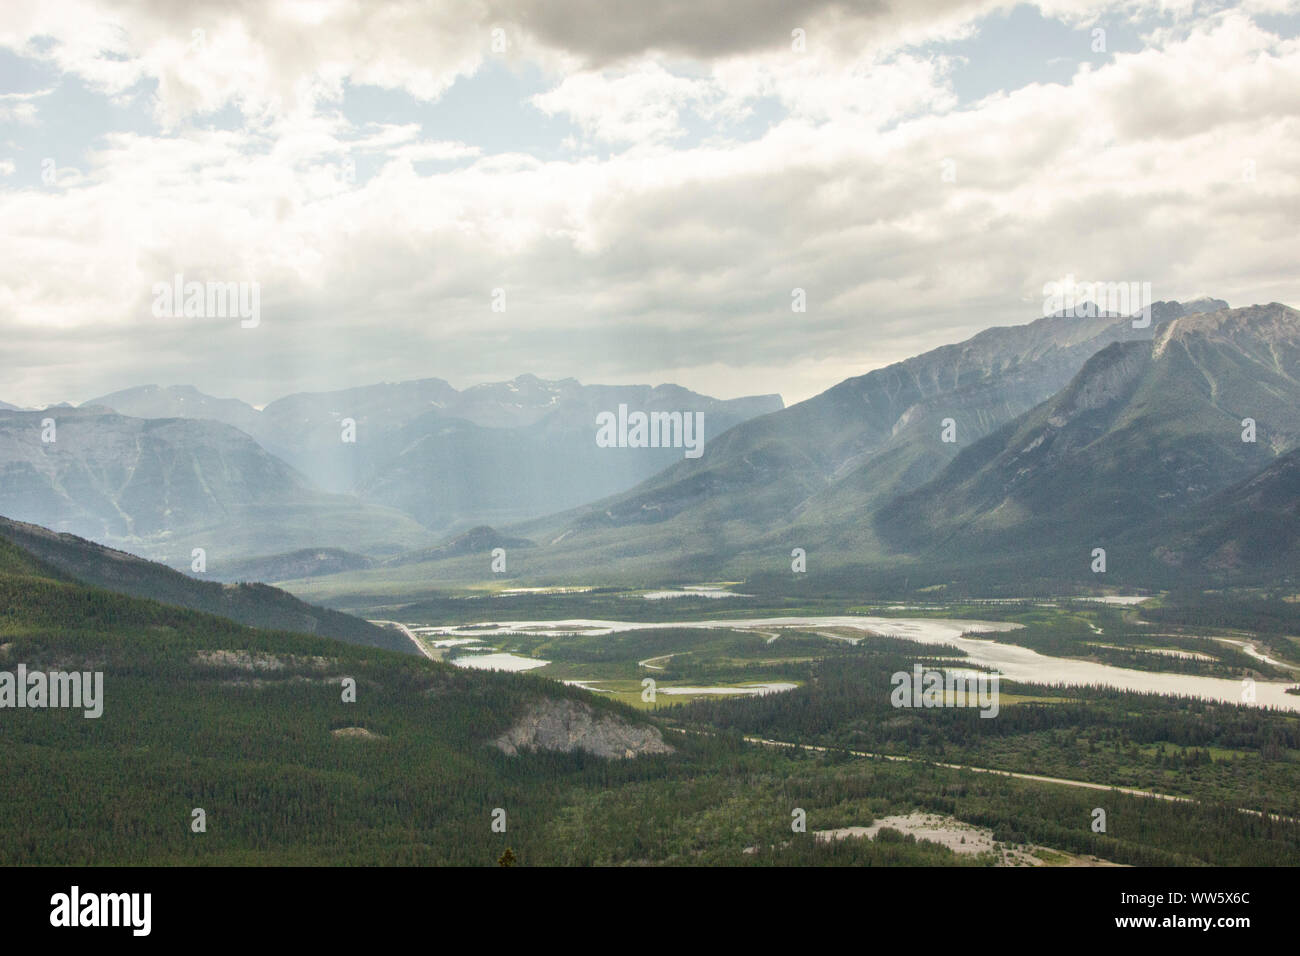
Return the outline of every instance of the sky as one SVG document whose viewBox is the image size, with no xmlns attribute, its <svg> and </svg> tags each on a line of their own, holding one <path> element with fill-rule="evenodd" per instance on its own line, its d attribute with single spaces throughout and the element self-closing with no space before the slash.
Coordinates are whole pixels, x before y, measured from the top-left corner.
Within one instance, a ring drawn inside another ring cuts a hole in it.
<svg viewBox="0 0 1300 956">
<path fill-rule="evenodd" d="M 677 384 L 718 397 L 773 393 L 798 402 L 846 378 L 998 325 L 1022 324 L 1043 315 L 1044 285 L 1055 281 L 1150 282 L 1153 298 L 1300 303 L 1300 0 L 998 3 L 987 0 L 658 0 L 422 0 L 415 2 L 5 0 L 0 26 L 0 400 L 25 407 L 84 401 L 130 385 L 185 384 L 259 405 L 289 393 L 438 376 L 459 387 L 527 374 L 609 384 Z M 191 315 L 159 305 L 176 278 L 257 290 L 257 321 L 211 306 Z"/>
</svg>

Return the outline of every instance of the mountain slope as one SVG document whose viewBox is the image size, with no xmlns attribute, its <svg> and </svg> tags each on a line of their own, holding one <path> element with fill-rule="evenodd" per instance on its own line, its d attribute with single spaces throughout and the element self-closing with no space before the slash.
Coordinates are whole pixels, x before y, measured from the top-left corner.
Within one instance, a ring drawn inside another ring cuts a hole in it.
<svg viewBox="0 0 1300 956">
<path fill-rule="evenodd" d="M 272 582 L 366 569 L 377 563 L 374 559 L 339 548 L 307 548 L 285 553 L 223 563 L 214 576 L 219 580 Z"/>
<path fill-rule="evenodd" d="M 1188 313 L 1179 303 L 1155 303 L 1152 327 L 1135 329 L 1130 318 L 1052 316 L 1021 326 L 989 329 L 970 339 L 849 379 L 796 406 L 749 421 L 712 440 L 701 459 L 681 462 L 627 492 L 563 514 L 520 525 L 515 531 L 559 551 L 547 558 L 571 569 L 634 560 L 708 570 L 730 555 L 756 548 L 774 551 L 815 540 L 848 551 L 871 549 L 869 524 L 861 520 L 871 507 L 934 476 L 959 450 L 1060 390 L 1093 353 L 1113 341 L 1149 340 L 1156 324 Z M 944 418 L 955 420 L 957 444 L 938 441 Z M 693 543 L 698 559 L 682 555 L 683 542 Z"/>
<path fill-rule="evenodd" d="M 0 533 L 0 575 L 15 577 L 41 577 L 64 582 L 69 579 L 67 575 L 37 557 Z"/>
<path fill-rule="evenodd" d="M 1177 519 L 1188 509 L 1267 466 L 1277 453 L 1300 445 L 1300 313 L 1277 303 L 1183 318 L 1165 324 L 1151 343 L 1116 343 L 1096 354 L 1061 393 L 960 454 L 934 481 L 882 508 L 874 520 L 876 532 L 895 549 L 943 561 L 961 560 L 961 555 L 1026 560 L 1039 553 L 1086 569 L 1093 547 L 1103 547 L 1134 530 Z M 1257 421 L 1258 441 L 1242 441 L 1244 418 Z"/>
<path fill-rule="evenodd" d="M 869 515 L 894 497 L 934 478 L 959 451 L 1061 390 L 1095 352 L 1116 341 L 1148 342 L 1161 324 L 1225 305 L 1218 299 L 1194 303 L 1160 302 L 1153 305 L 1151 326 L 1135 329 L 1131 317 L 1054 315 L 1023 326 L 989 329 L 970 339 L 848 380 L 805 402 L 746 422 L 709 441 L 700 459 L 681 461 L 629 491 L 572 510 L 505 528 L 508 534 L 533 541 L 536 546 L 511 555 L 510 576 L 546 585 L 580 580 L 607 580 L 612 583 L 714 580 L 721 573 L 740 575 L 788 570 L 792 548 L 817 549 L 819 568 L 884 561 L 890 548 L 878 539 Z M 479 554 L 459 558 L 448 555 L 403 569 L 400 581 L 482 579 L 485 558 Z M 321 600 L 371 591 L 378 581 L 376 571 L 314 579 L 310 592 Z M 939 441 L 945 418 L 954 419 L 957 442 Z"/>
<path fill-rule="evenodd" d="M 600 449 L 595 443 L 596 415 L 627 405 L 630 410 L 703 413 L 707 440 L 750 418 L 782 408 L 781 399 L 774 395 L 718 400 L 675 386 L 584 386 L 575 380 L 547 381 L 525 374 L 509 382 L 487 383 L 459 391 L 437 378 L 317 393 L 298 393 L 270 403 L 260 412 L 241 402 L 210 398 L 188 387 L 130 389 L 87 402 L 144 417 L 211 418 L 237 427 L 325 491 L 356 494 L 368 502 L 401 510 L 433 529 L 458 530 L 478 524 L 518 521 L 569 508 L 631 487 L 684 457 L 681 448 Z M 343 441 L 346 421 L 355 425 L 354 441 Z"/>
<path fill-rule="evenodd" d="M 226 585 L 196 580 L 164 566 L 69 535 L 0 517 L 0 537 L 10 550 L 21 549 L 31 573 L 46 574 L 52 569 L 61 577 L 119 593 L 212 614 L 260 629 L 287 630 L 409 653 L 418 653 L 403 636 L 348 615 L 304 603 L 286 592 L 261 584 Z M 23 566 L 12 566 L 0 561 L 0 572 L 17 573 Z"/>
<path fill-rule="evenodd" d="M 1134 544 L 1148 549 L 1153 560 L 1190 575 L 1203 574 L 1227 580 L 1275 580 L 1279 575 L 1294 581 L 1300 573 L 1300 449 L 1278 457 L 1257 474 L 1209 498 L 1181 520 L 1164 529 L 1142 534 Z"/>
<path fill-rule="evenodd" d="M 629 709 L 559 682 L 458 668 L 414 656 L 281 630 L 254 630 L 225 619 L 31 572 L 40 563 L 0 536 L 0 671 L 89 671 L 99 675 L 98 716 L 90 706 L 5 710 L 0 725 L 0 865 L 494 865 L 508 844 L 523 862 L 600 862 L 589 849 L 572 859 L 578 841 L 527 822 L 556 820 L 623 781 L 663 777 L 694 742 L 685 739 L 668 748 L 657 725 Z M 561 729 L 587 729 L 587 736 L 527 733 L 543 712 Z M 494 742 L 506 735 L 553 753 L 508 755 Z M 509 841 L 485 823 L 498 805 L 510 809 Z M 191 831 L 192 808 L 203 808 L 209 829 L 200 837 Z M 355 700 L 345 699 L 339 688 L 346 677 L 356 682 Z M 686 771 L 696 775 L 709 766 L 699 759 Z M 622 851 L 622 859 L 634 860 L 635 847 Z"/>
<path fill-rule="evenodd" d="M 528 423 L 506 428 L 490 428 L 464 420 L 448 418 L 443 411 L 428 412 L 382 437 L 385 449 L 372 458 L 367 476 L 356 489 L 363 498 L 406 511 L 431 528 L 460 528 L 472 522 L 498 525 L 574 507 L 625 489 L 685 458 L 685 447 L 605 448 L 596 445 L 597 416 L 604 411 L 615 415 L 622 404 L 631 411 L 701 414 L 704 445 L 743 421 L 781 407 L 778 396 L 719 401 L 676 386 L 594 386 L 567 388 L 554 396 L 556 405 Z"/>
<path fill-rule="evenodd" d="M 93 407 L 49 409 L 42 412 L 0 412 L 0 513 L 188 567 L 193 549 L 202 547 L 214 563 L 230 555 L 276 552 L 290 548 L 345 543 L 358 550 L 396 551 L 420 546 L 428 536 L 414 521 L 397 512 L 314 490 L 298 472 L 268 453 L 245 434 L 228 425 L 204 420 L 131 418 Z M 53 418 L 55 431 L 48 434 L 42 421 Z"/>
</svg>

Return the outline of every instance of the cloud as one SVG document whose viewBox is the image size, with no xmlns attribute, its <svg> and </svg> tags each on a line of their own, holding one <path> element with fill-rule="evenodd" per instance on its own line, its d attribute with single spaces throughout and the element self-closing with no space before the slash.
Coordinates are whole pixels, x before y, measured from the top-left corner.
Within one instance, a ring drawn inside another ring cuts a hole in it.
<svg viewBox="0 0 1300 956">
<path fill-rule="evenodd" d="M 654 62 L 649 62 L 636 69 L 611 76 L 587 72 L 568 76 L 555 88 L 532 98 L 532 103 L 548 115 L 567 114 L 593 139 L 615 143 L 656 143 L 684 135 L 679 114 L 686 106 L 703 109 L 711 95 L 707 82 L 673 74 Z"/>
<path fill-rule="evenodd" d="M 783 48 L 754 50 L 705 31 L 708 64 L 643 54 L 606 69 L 588 64 L 557 73 L 532 101 L 546 113 L 568 117 L 602 150 L 548 156 L 487 149 L 406 118 L 351 121 L 331 105 L 334 85 L 355 83 L 359 59 L 342 41 L 305 42 L 297 64 L 268 53 L 289 14 L 250 8 L 239 27 L 214 17 L 207 38 L 228 37 L 251 73 L 192 78 L 178 66 L 174 85 L 158 89 L 169 116 L 184 113 L 187 89 L 206 108 L 232 94 L 251 112 L 235 129 L 190 126 L 108 134 L 60 185 L 0 189 L 0 314 L 9 403 L 78 400 L 142 381 L 187 382 L 259 403 L 288 391 L 439 374 L 459 385 L 526 372 L 594 381 L 675 381 L 708 393 L 776 392 L 799 399 L 840 379 L 996 324 L 1028 321 L 1039 312 L 1043 282 L 1068 274 L 1099 280 L 1149 280 L 1161 299 L 1205 289 L 1234 303 L 1300 299 L 1292 258 L 1300 181 L 1292 159 L 1300 148 L 1300 49 L 1234 10 L 1182 23 L 1142 49 L 1078 71 L 1068 84 L 1036 83 L 959 108 L 950 92 L 953 63 L 941 50 L 830 50 L 802 58 Z M 151 285 L 181 272 L 187 279 L 259 282 L 263 321 L 256 330 L 220 319 L 156 319 L 149 311 Z M 488 51 L 479 30 L 501 12 L 484 5 L 448 29 L 473 40 L 454 56 L 416 66 L 415 44 L 364 70 L 430 93 Z M 307 73 L 334 79 L 306 91 L 293 109 L 265 110 L 287 81 L 337 48 L 338 66 Z M 404 25 L 408 7 L 395 5 L 384 28 L 363 24 L 339 7 L 310 6 L 332 30 L 346 24 L 375 38 Z M 610 58 L 627 44 L 603 26 L 564 57 Z M 778 104 L 765 124 L 740 136 L 731 126 L 761 104 Z M 967 8 L 938 4 L 912 18 L 927 29 Z M 172 8 L 133 5 L 131 15 L 162 24 Z M 808 312 L 791 312 L 791 289 L 806 290 Z M 139 55 L 153 65 L 172 62 L 146 43 Z M 907 17 L 864 9 L 863 24 Z M 560 28 L 519 17 L 538 37 Z M 506 290 L 506 312 L 490 309 L 495 288 Z M 828 4 L 815 9 L 840 18 L 853 11 Z"/>
<path fill-rule="evenodd" d="M 311 111 L 317 104 L 340 99 L 344 81 L 403 90 L 424 101 L 436 98 L 460 76 L 473 72 L 488 52 L 489 38 L 483 5 L 455 3 L 389 2 L 378 8 L 368 4 L 200 0 L 180 5 L 156 0 L 102 4 L 81 0 L 39 0 L 7 10 L 0 45 L 49 63 L 111 97 L 125 97 L 150 84 L 157 117 L 170 128 L 193 114 L 210 113 L 232 104 L 248 117 L 270 117 Z"/>
<path fill-rule="evenodd" d="M 719 0 L 707 4 L 684 0 L 625 5 L 615 17 L 601 0 L 516 0 L 492 5 L 498 16 L 515 20 L 542 43 L 571 53 L 587 68 L 599 68 L 652 53 L 707 60 L 792 49 L 792 30 L 802 29 L 811 48 L 846 50 L 894 42 L 902 36 L 912 43 L 927 35 L 943 35 L 987 11 L 1014 5 L 983 0 L 911 0 L 905 3 L 886 0 Z"/>
<path fill-rule="evenodd" d="M 37 121 L 38 109 L 37 100 L 48 95 L 53 90 L 46 89 L 28 93 L 6 93 L 0 94 L 0 123 L 10 123 L 26 125 L 32 125 Z"/>
<path fill-rule="evenodd" d="M 604 0 L 389 0 L 382 4 L 280 0 L 195 0 L 181 5 L 158 0 L 19 0 L 0 25 L 0 46 L 42 60 L 109 96 L 125 99 L 149 90 L 158 119 L 171 128 L 191 116 L 234 106 L 249 118 L 263 118 L 305 111 L 342 97 L 344 82 L 403 91 L 424 102 L 439 98 L 458 78 L 473 74 L 487 58 L 532 62 L 569 73 L 602 70 L 660 56 L 709 63 L 751 56 L 793 56 L 793 30 L 803 30 L 806 57 L 841 61 L 886 54 L 910 45 L 968 34 L 978 17 L 1016 6 L 1014 0 L 721 0 L 704 4 L 680 0 L 620 5 L 615 16 Z M 1071 14 L 1111 6 L 1098 0 L 1048 0 Z M 635 98 L 643 77 L 633 76 L 624 83 L 625 97 Z M 507 49 L 493 49 L 495 30 Z"/>
</svg>

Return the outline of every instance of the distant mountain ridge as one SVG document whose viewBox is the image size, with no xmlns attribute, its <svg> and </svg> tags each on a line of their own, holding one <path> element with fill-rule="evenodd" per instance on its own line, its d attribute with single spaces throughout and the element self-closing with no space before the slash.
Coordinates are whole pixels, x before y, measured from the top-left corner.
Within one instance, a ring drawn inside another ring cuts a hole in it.
<svg viewBox="0 0 1300 956">
<path fill-rule="evenodd" d="M 678 463 L 629 492 L 578 509 L 503 529 L 536 545 L 512 553 L 512 572 L 538 583 L 627 577 L 687 580 L 788 568 L 791 548 L 803 547 L 816 567 L 889 567 L 901 583 L 909 565 L 966 578 L 996 564 L 1005 576 L 1041 573 L 1089 581 L 1092 548 L 1107 547 L 1113 579 L 1176 581 L 1179 570 L 1247 575 L 1285 562 L 1267 559 L 1265 541 L 1294 555 L 1294 471 L 1277 458 L 1300 446 L 1300 313 L 1278 303 L 1231 310 L 1220 299 L 1188 304 L 1156 302 L 1149 327 L 1135 329 L 1130 316 L 1051 316 L 1020 327 L 988 330 L 969 340 L 846 381 L 811 400 L 738 426 L 712 443 L 700 461 Z M 423 551 L 427 576 L 483 577 L 484 557 Z M 1228 498 L 1235 483 L 1275 519 L 1270 525 Z M 1257 441 L 1241 440 L 1246 418 L 1256 421 Z M 944 420 L 955 426 L 957 442 L 943 442 Z M 328 578 L 315 593 L 329 594 Z"/>
<path fill-rule="evenodd" d="M 1149 341 L 1159 324 L 1189 313 L 1177 302 L 1156 302 L 1149 327 L 1135 328 L 1131 315 L 1048 316 L 1024 325 L 988 329 L 969 339 L 851 378 L 802 403 L 742 424 L 708 444 L 700 460 L 680 462 L 629 491 L 569 512 L 520 525 L 513 530 L 542 544 L 584 550 L 572 563 L 647 560 L 684 540 L 709 541 L 700 556 L 736 553 L 771 544 L 816 541 L 850 552 L 874 545 L 865 515 L 895 494 L 918 487 L 939 473 L 961 449 L 1054 394 L 1098 351 L 1114 341 Z M 958 441 L 952 445 L 938 441 L 944 420 L 952 419 Z"/>
<path fill-rule="evenodd" d="M 402 513 L 313 489 L 303 476 L 232 426 L 204 419 L 138 419 L 93 406 L 29 412 L 0 411 L 0 514 L 123 548 L 179 566 L 189 567 L 192 549 L 203 548 L 213 563 L 224 557 L 318 544 L 321 538 L 347 541 L 353 548 L 391 552 L 417 547 L 429 540 L 426 530 Z M 53 430 L 47 434 L 45 419 L 53 419 Z"/>
<path fill-rule="evenodd" d="M 595 446 L 596 414 L 626 404 L 635 409 L 704 413 L 707 440 L 748 419 L 783 408 L 779 395 L 719 400 L 676 386 L 585 386 L 573 379 L 546 381 L 530 374 L 511 381 L 478 385 L 459 391 L 437 378 L 317 393 L 298 393 L 272 402 L 260 411 L 240 401 L 211 398 L 190 387 L 145 386 L 103 396 L 87 402 L 141 418 L 210 418 L 239 428 L 323 490 L 356 494 L 367 502 L 402 510 L 431 529 L 453 531 L 483 523 L 502 524 L 560 510 L 628 488 L 682 457 L 680 450 L 661 448 L 632 449 L 616 455 Z M 353 422 L 355 441 L 343 441 L 345 422 Z"/>
<path fill-rule="evenodd" d="M 1300 313 L 1279 303 L 1237 309 L 1208 297 L 1189 303 L 1155 302 L 1149 324 L 1118 315 L 1053 315 L 1023 325 L 986 330 L 971 338 L 847 380 L 803 403 L 752 417 L 707 440 L 701 459 L 674 458 L 665 469 L 626 491 L 544 517 L 516 522 L 492 503 L 548 481 L 536 449 L 572 447 L 569 464 L 593 471 L 612 467 L 592 440 L 595 414 L 628 397 L 628 390 L 526 379 L 461 393 L 438 379 L 367 389 L 340 404 L 337 394 L 291 397 L 275 416 L 330 435 L 347 404 L 366 409 L 358 430 L 379 431 L 395 454 L 378 467 L 374 448 L 354 460 L 371 469 L 357 487 L 368 499 L 389 501 L 441 532 L 442 545 L 367 553 L 347 544 L 273 550 L 260 568 L 282 579 L 313 578 L 312 594 L 329 594 L 331 576 L 360 572 L 377 582 L 388 568 L 402 568 L 402 581 L 483 579 L 493 546 L 510 551 L 509 574 L 548 583 L 611 576 L 682 580 L 784 565 L 792 548 L 804 548 L 825 566 L 930 567 L 937 575 L 985 566 L 1027 567 L 1053 575 L 1087 574 L 1087 557 L 1095 547 L 1107 548 L 1115 578 L 1283 573 L 1287 563 L 1266 553 L 1293 554 L 1295 510 L 1288 456 L 1300 447 Z M 702 398 L 673 386 L 633 392 L 632 403 L 670 408 Z M 494 519 L 469 526 L 448 518 L 467 502 Z M 498 423 L 488 427 L 443 412 L 458 401 Z M 1232 493 L 1257 504 L 1249 508 L 1233 504 Z M 1241 440 L 1249 419 L 1257 440 Z"/>
<path fill-rule="evenodd" d="M 238 399 L 220 399 L 203 393 L 193 386 L 183 385 L 163 387 L 156 385 L 144 385 L 123 390 L 84 402 L 78 408 L 102 407 L 130 417 L 152 419 L 180 418 L 191 419 L 207 419 L 227 424 L 251 435 L 257 429 L 260 415 L 257 409 Z"/>
</svg>

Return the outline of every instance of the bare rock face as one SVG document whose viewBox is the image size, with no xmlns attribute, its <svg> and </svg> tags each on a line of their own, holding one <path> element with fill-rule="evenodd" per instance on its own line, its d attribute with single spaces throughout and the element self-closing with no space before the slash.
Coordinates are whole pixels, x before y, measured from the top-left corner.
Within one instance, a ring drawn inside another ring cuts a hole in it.
<svg viewBox="0 0 1300 956">
<path fill-rule="evenodd" d="M 355 726 L 335 729 L 331 731 L 333 737 L 370 740 L 382 740 L 386 739 L 384 736 L 371 731 L 363 727 Z"/>
<path fill-rule="evenodd" d="M 1084 368 L 1061 395 L 1047 422 L 1051 427 L 1062 428 L 1080 414 L 1103 407 L 1122 398 L 1130 391 L 1149 364 L 1147 349 L 1138 345 L 1123 345 L 1116 343 L 1101 351 L 1087 362 Z"/>
<path fill-rule="evenodd" d="M 658 728 L 648 725 L 636 725 L 610 715 L 598 714 L 586 703 L 566 699 L 545 699 L 533 705 L 516 724 L 494 741 L 495 746 L 507 755 L 515 756 L 522 750 L 542 750 L 562 752 L 584 751 L 608 759 L 630 758 L 643 754 L 665 754 L 674 752 L 674 748 L 665 743 Z"/>
</svg>

